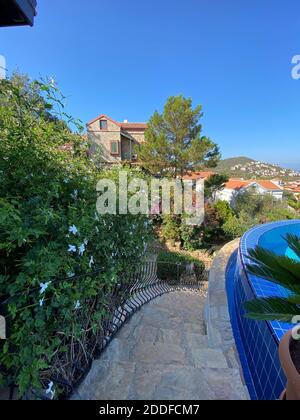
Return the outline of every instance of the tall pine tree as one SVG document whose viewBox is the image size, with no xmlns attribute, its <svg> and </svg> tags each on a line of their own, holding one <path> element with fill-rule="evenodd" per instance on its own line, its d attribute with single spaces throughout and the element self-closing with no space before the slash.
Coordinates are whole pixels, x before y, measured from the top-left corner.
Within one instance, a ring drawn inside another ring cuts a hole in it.
<svg viewBox="0 0 300 420">
<path fill-rule="evenodd" d="M 160 174 L 172 176 L 182 176 L 188 171 L 195 170 L 199 170 L 205 167 L 215 167 L 220 158 L 219 148 L 210 138 L 201 135 L 202 131 L 202 126 L 199 122 L 203 115 L 202 112 L 202 107 L 198 106 L 193 110 L 192 100 L 179 96 L 168 98 L 162 114 L 155 112 L 149 122 L 149 126 L 145 136 L 146 141 L 141 146 L 139 152 L 139 158 L 142 163 L 144 168 L 153 174 Z"/>
</svg>

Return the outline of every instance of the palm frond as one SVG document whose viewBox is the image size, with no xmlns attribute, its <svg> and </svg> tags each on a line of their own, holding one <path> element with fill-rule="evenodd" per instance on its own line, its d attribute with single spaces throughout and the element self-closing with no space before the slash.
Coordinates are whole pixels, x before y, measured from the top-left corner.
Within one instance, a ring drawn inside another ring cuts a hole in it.
<svg viewBox="0 0 300 420">
<path fill-rule="evenodd" d="M 257 246 L 254 250 L 250 250 L 248 257 L 252 262 L 251 264 L 247 264 L 247 268 L 248 272 L 266 280 L 284 287 L 290 290 L 292 293 L 300 295 L 300 263 L 286 256 L 279 256 L 273 252 Z"/>
<path fill-rule="evenodd" d="M 245 303 L 244 306 L 247 312 L 245 316 L 249 319 L 265 321 L 277 321 L 291 323 L 294 317 L 300 315 L 300 306 L 292 303 L 286 298 L 260 298 Z"/>
<path fill-rule="evenodd" d="M 291 234 L 287 234 L 285 238 L 285 239 L 289 246 L 295 253 L 299 258 L 300 260 L 300 237 L 296 236 L 298 235 Z"/>
<path fill-rule="evenodd" d="M 298 295 L 293 295 L 287 298 L 287 299 L 289 302 L 300 306 L 300 296 Z"/>
</svg>

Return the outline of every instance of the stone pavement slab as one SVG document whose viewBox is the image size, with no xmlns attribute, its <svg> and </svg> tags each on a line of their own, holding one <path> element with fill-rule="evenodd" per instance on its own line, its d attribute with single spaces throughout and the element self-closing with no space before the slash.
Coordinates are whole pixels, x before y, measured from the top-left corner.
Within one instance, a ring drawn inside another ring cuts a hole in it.
<svg viewBox="0 0 300 420">
<path fill-rule="evenodd" d="M 152 301 L 143 307 L 124 325 L 99 359 L 94 361 L 91 370 L 71 399 L 110 400 L 192 400 L 247 399 L 237 366 L 237 362 L 232 354 L 230 359 L 224 356 L 221 348 L 211 348 L 206 331 L 204 316 L 205 292 L 193 291 L 180 291 L 166 294 Z"/>
</svg>

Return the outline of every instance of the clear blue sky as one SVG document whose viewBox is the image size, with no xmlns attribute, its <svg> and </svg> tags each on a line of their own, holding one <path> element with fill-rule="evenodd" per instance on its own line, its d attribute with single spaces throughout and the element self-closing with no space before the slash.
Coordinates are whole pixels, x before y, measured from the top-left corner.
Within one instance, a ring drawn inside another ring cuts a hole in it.
<svg viewBox="0 0 300 420">
<path fill-rule="evenodd" d="M 220 146 L 224 157 L 244 155 L 258 159 L 272 161 L 300 168 L 300 81 L 291 79 L 292 56 L 300 53 L 300 0 L 126 0 L 38 0 L 38 15 L 34 28 L 0 28 L 0 53 L 6 57 L 8 70 L 18 69 L 32 76 L 55 76 L 63 92 L 68 98 L 68 111 L 85 122 L 104 112 L 117 120 L 146 121 L 156 108 L 160 110 L 168 96 L 182 94 L 193 98 L 195 104 L 202 103 L 204 114 L 203 124 L 205 134 L 213 138 Z"/>
</svg>

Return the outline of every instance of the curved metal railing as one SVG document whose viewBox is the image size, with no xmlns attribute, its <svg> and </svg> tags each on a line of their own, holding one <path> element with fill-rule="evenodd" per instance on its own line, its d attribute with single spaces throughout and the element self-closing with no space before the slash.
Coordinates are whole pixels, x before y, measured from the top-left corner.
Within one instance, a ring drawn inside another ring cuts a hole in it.
<svg viewBox="0 0 300 420">
<path fill-rule="evenodd" d="M 112 290 L 105 292 L 83 304 L 93 307 L 99 303 L 99 299 L 104 302 L 107 309 L 107 314 L 100 323 L 96 332 L 90 333 L 89 320 L 79 319 L 86 328 L 81 340 L 71 340 L 66 337 L 62 344 L 69 349 L 65 354 L 57 354 L 52 362 L 53 368 L 43 373 L 41 380 L 46 387 L 50 380 L 60 391 L 63 398 L 67 398 L 79 384 L 88 372 L 93 361 L 98 358 L 123 325 L 144 305 L 159 296 L 176 290 L 200 288 L 204 278 L 204 270 L 197 271 L 193 264 L 184 265 L 153 261 L 143 263 L 137 270 L 124 279 L 120 278 L 118 283 Z M 49 399 L 46 393 L 30 391 L 25 398 Z M 101 275 L 101 271 L 96 271 L 83 275 L 74 277 L 69 281 L 75 281 L 85 276 L 94 277 Z M 5 307 L 15 297 L 11 297 L 1 304 L 0 315 L 5 315 Z M 11 388 L 11 397 L 15 394 Z M 9 335 L 9 321 L 7 334 Z M 36 293 L 37 289 L 31 292 Z"/>
</svg>

